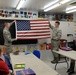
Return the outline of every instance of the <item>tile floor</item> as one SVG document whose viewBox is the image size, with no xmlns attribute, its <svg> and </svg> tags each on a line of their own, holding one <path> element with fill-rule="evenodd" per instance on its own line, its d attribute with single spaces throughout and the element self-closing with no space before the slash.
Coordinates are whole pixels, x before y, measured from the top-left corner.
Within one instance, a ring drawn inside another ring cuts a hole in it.
<svg viewBox="0 0 76 75">
<path fill-rule="evenodd" d="M 61 63 L 57 65 L 57 67 L 56 71 L 61 75 L 68 75 L 67 71 L 66 73 L 67 69 L 67 64 L 65 63 Z M 44 59 L 42 60 L 49 66 L 54 69 L 55 65 L 56 64 L 52 64 L 50 61 L 52 60 L 48 59 L 44 60 Z M 76 68 L 75 67 L 75 72 L 76 72 Z M 75 74 L 71 74 L 73 75 L 76 75 L 76 73 Z"/>
</svg>

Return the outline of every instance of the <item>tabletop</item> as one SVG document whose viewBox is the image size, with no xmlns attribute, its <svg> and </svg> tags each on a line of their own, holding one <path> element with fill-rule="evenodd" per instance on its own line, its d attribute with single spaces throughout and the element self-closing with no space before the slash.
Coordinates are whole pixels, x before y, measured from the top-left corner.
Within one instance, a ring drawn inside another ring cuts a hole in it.
<svg viewBox="0 0 76 75">
<path fill-rule="evenodd" d="M 14 68 L 15 63 L 16 64 L 19 64 L 24 63 L 25 64 L 25 68 L 31 68 L 36 74 L 37 75 L 50 75 L 48 74 L 53 75 L 61 75 L 58 73 L 53 69 L 46 64 L 41 60 L 39 59 L 31 53 L 31 54 L 24 55 L 26 54 L 22 53 L 19 53 L 19 55 L 14 55 L 11 53 L 10 55 L 13 68 Z M 20 69 L 14 69 L 14 73 L 15 72 Z"/>
</svg>

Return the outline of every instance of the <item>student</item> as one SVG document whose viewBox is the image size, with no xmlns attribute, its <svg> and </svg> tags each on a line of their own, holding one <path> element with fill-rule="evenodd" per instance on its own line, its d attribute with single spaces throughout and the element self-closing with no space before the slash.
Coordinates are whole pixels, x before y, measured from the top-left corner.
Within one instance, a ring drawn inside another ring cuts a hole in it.
<svg viewBox="0 0 76 75">
<path fill-rule="evenodd" d="M 52 37 L 51 41 L 52 47 L 52 51 L 54 58 L 54 60 L 50 62 L 52 63 L 56 63 L 58 60 L 58 54 L 53 52 L 53 50 L 54 50 L 58 51 L 59 49 L 60 41 L 61 35 L 62 37 L 62 32 L 59 28 L 60 22 L 58 21 L 55 22 L 55 27 L 53 27 L 50 23 L 49 25 L 52 30 Z"/>
<path fill-rule="evenodd" d="M 4 25 L 3 34 L 4 40 L 4 44 L 6 48 L 6 53 L 10 58 L 10 55 L 9 55 L 12 51 L 11 44 L 12 46 L 12 41 L 15 41 L 17 39 L 12 39 L 11 36 L 11 34 L 9 30 L 10 26 L 14 24 L 12 23 L 16 22 L 14 21 L 11 23 L 5 23 Z"/>
<path fill-rule="evenodd" d="M 1 57 L 0 59 L 0 75 L 10 75 L 10 73 L 9 69 L 7 65 L 2 59 Z M 0 58 L 2 54 L 1 46 L 0 49 Z"/>
<path fill-rule="evenodd" d="M 4 45 L 2 48 L 2 53 L 1 57 L 6 63 L 8 67 L 11 72 L 11 74 L 13 74 L 13 70 L 12 65 L 10 61 L 10 57 L 9 59 L 8 55 L 6 55 L 6 49 Z"/>
</svg>

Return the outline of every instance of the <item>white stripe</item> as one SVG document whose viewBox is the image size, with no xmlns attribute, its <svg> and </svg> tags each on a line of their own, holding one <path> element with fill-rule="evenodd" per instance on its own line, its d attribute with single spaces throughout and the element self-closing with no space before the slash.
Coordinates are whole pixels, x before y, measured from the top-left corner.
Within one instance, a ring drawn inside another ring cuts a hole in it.
<svg viewBox="0 0 76 75">
<path fill-rule="evenodd" d="M 49 24 L 48 24 L 32 24 L 29 26 L 46 26 L 44 25 L 49 26 Z"/>
<path fill-rule="evenodd" d="M 46 30 L 32 30 L 28 31 L 30 30 L 24 31 L 16 31 L 19 32 L 50 32 L 50 29 Z"/>
<path fill-rule="evenodd" d="M 19 34 L 16 35 L 42 35 L 46 34 L 46 35 L 51 33 L 49 32 L 45 32 L 47 33 L 31 33 Z"/>
<path fill-rule="evenodd" d="M 46 28 L 50 28 L 48 27 L 31 27 L 31 29 L 37 29 Z"/>
</svg>

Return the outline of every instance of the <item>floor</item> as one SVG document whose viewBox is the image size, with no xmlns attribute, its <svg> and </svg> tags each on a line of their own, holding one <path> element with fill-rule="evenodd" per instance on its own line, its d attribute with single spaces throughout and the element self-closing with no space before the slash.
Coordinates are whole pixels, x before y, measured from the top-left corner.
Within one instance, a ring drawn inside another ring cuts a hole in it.
<svg viewBox="0 0 76 75">
<path fill-rule="evenodd" d="M 67 64 L 65 63 L 61 63 L 57 65 L 57 67 L 56 71 L 61 75 L 68 75 L 67 71 L 66 73 L 67 69 Z M 55 65 L 56 64 L 52 64 L 50 61 L 52 60 L 48 59 L 44 60 L 44 59 L 42 60 L 49 66 L 54 69 Z M 75 67 L 75 72 L 76 72 L 76 68 Z M 76 75 L 76 73 L 75 74 L 71 74 L 73 75 Z"/>
</svg>

